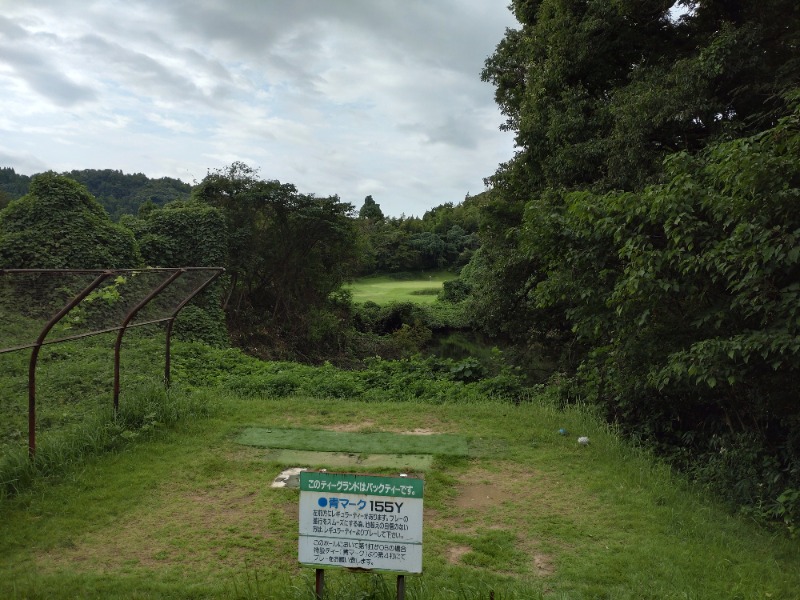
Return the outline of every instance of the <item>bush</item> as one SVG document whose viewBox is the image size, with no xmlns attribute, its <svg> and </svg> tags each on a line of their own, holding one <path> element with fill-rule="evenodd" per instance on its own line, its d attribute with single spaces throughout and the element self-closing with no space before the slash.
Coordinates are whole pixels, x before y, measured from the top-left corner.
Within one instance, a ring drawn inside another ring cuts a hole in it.
<svg viewBox="0 0 800 600">
<path fill-rule="evenodd" d="M 471 291 L 471 287 L 470 284 L 461 279 L 444 281 L 443 284 L 442 289 L 439 293 L 439 300 L 446 302 L 457 303 L 467 299 Z"/>
</svg>

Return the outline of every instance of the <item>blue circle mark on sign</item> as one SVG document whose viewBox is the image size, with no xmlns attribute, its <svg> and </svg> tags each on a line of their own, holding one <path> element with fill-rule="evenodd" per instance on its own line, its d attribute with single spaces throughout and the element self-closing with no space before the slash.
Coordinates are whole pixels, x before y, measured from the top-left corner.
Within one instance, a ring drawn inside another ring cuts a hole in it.
<svg viewBox="0 0 800 600">
<path fill-rule="evenodd" d="M 318 499 L 318 505 L 323 508 L 327 506 L 328 502 L 326 498 L 322 497 Z"/>
</svg>

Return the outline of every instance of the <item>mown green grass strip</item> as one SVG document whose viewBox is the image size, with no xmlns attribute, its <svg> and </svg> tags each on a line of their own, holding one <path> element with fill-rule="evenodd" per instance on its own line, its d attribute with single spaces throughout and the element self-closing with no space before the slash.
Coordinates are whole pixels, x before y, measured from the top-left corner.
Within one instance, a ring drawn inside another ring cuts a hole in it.
<svg viewBox="0 0 800 600">
<path fill-rule="evenodd" d="M 273 429 L 252 427 L 244 430 L 236 439 L 239 444 L 264 448 L 340 452 L 359 454 L 424 454 L 458 456 L 467 456 L 468 450 L 466 439 L 461 436 L 445 434 L 427 435 L 415 435 L 391 433 L 359 433 L 301 429 Z"/>
<path fill-rule="evenodd" d="M 368 301 L 386 305 L 393 302 L 414 302 L 420 304 L 431 304 L 436 301 L 438 292 L 442 287 L 444 281 L 455 279 L 457 275 L 447 272 L 434 272 L 427 274 L 421 274 L 413 278 L 403 279 L 398 279 L 388 275 L 378 276 L 371 276 L 358 279 L 345 287 L 352 293 L 353 301 L 362 303 Z"/>
</svg>

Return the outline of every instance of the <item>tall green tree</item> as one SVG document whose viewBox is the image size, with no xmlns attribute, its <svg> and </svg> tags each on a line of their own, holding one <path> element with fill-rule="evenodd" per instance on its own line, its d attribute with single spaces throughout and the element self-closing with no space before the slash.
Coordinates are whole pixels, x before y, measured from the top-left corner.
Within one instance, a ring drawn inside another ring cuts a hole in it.
<svg viewBox="0 0 800 600">
<path fill-rule="evenodd" d="M 352 216 L 353 205 L 341 202 L 337 196 L 319 197 L 299 193 L 293 185 L 259 178 L 257 172 L 242 163 L 234 163 L 230 167 L 210 173 L 194 191 L 197 199 L 219 209 L 225 217 L 228 236 L 226 265 L 231 275 L 226 304 L 230 322 L 241 336 L 276 336 L 299 353 L 312 353 L 311 340 L 319 333 L 313 317 L 330 308 L 330 297 L 355 270 L 358 258 L 356 230 Z"/>
<path fill-rule="evenodd" d="M 521 341 L 542 337 L 563 345 L 572 341 L 564 309 L 557 319 L 551 307 L 541 313 L 534 291 L 550 274 L 542 256 L 525 251 L 522 226 L 526 210 L 552 214 L 551 228 L 536 234 L 549 236 L 554 244 L 568 244 L 569 231 L 562 231 L 557 223 L 564 206 L 560 195 L 547 190 L 637 191 L 663 177 L 663 158 L 676 151 L 696 152 L 712 142 L 750 134 L 772 125 L 789 111 L 785 93 L 790 85 L 800 79 L 800 7 L 791 0 L 684 3 L 690 11 L 677 23 L 670 18 L 670 2 L 621 0 L 613 2 L 598 0 L 516 0 L 511 6 L 522 27 L 508 32 L 486 64 L 482 77 L 496 86 L 496 99 L 507 120 L 504 127 L 515 132 L 518 152 L 489 179 L 494 188 L 490 205 L 484 210 L 480 280 L 476 284 L 476 316 L 489 331 L 507 332 Z"/>
<path fill-rule="evenodd" d="M 375 222 L 380 222 L 385 218 L 379 204 L 377 204 L 371 195 L 366 196 L 363 204 L 358 213 L 359 219 L 363 219 Z"/>
<path fill-rule="evenodd" d="M 474 289 L 474 317 L 487 331 L 507 335 L 521 345 L 550 348 L 566 370 L 578 373 L 577 390 L 607 407 L 609 416 L 668 452 L 677 462 L 754 510 L 800 520 L 800 446 L 797 404 L 785 393 L 798 370 L 797 290 L 800 273 L 797 269 L 798 122 L 796 85 L 800 78 L 800 6 L 790 0 L 683 2 L 689 12 L 675 22 L 665 2 L 540 0 L 518 0 L 511 4 L 522 27 L 509 31 L 485 66 L 484 79 L 496 85 L 496 98 L 517 141 L 518 152 L 490 178 L 493 188 L 483 214 L 482 247 L 466 270 Z"/>
</svg>

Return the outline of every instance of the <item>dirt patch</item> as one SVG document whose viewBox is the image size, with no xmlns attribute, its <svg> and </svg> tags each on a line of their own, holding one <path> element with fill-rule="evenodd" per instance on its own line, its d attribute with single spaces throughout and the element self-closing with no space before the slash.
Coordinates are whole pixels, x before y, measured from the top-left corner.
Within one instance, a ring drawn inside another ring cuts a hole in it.
<svg viewBox="0 0 800 600">
<path fill-rule="evenodd" d="M 455 507 L 462 509 L 484 510 L 495 506 L 514 497 L 510 490 L 504 488 L 493 484 L 476 484 L 461 487 L 459 495 L 455 498 Z"/>
<path fill-rule="evenodd" d="M 482 535 L 491 531 L 502 530 L 516 532 L 516 541 L 513 545 L 528 557 L 531 572 L 538 577 L 549 577 L 555 572 L 554 560 L 544 551 L 533 533 L 528 531 L 529 526 L 527 516 L 531 507 L 545 511 L 560 513 L 556 506 L 556 499 L 549 496 L 552 480 L 545 474 L 515 463 L 495 461 L 496 470 L 473 468 L 458 476 L 454 495 L 445 508 L 437 510 L 426 508 L 424 514 L 425 525 L 464 536 Z M 465 554 L 472 550 L 468 545 L 460 544 L 447 549 L 447 560 L 452 564 L 460 562 Z M 509 573 L 516 576 L 520 573 Z"/>
<path fill-rule="evenodd" d="M 323 427 L 326 430 L 347 433 L 355 433 L 374 428 L 376 422 L 369 420 L 358 423 L 346 423 Z"/>
<path fill-rule="evenodd" d="M 552 575 L 555 571 L 552 557 L 548 555 L 536 553 L 533 557 L 533 564 L 536 575 L 540 577 L 546 577 Z"/>
<path fill-rule="evenodd" d="M 498 470 L 492 471 L 484 469 L 473 469 L 460 476 L 454 504 L 457 509 L 477 511 L 491 516 L 501 505 L 518 502 L 524 499 L 528 499 L 532 490 L 536 489 L 537 484 L 533 483 L 541 478 L 540 474 L 530 470 L 525 470 L 516 465 L 509 464 L 500 466 Z"/>
<path fill-rule="evenodd" d="M 399 432 L 406 435 L 433 435 L 439 433 L 430 429 L 422 428 L 418 428 L 408 431 Z"/>
<path fill-rule="evenodd" d="M 447 559 L 450 564 L 458 564 L 463 556 L 472 551 L 471 547 L 464 545 L 457 546 L 448 548 L 447 553 Z"/>
</svg>

